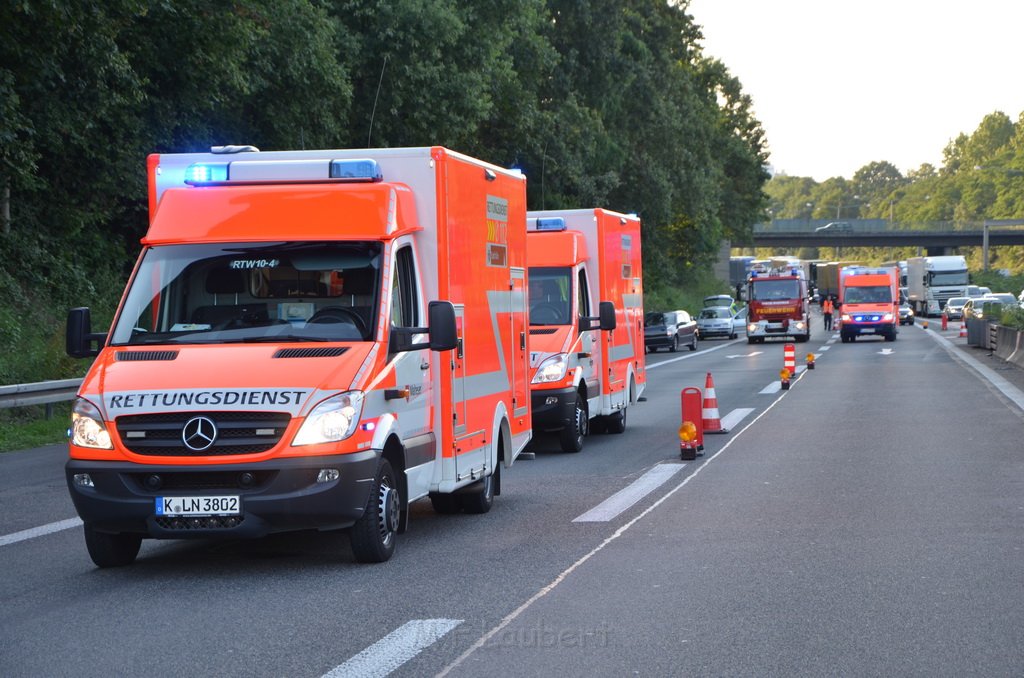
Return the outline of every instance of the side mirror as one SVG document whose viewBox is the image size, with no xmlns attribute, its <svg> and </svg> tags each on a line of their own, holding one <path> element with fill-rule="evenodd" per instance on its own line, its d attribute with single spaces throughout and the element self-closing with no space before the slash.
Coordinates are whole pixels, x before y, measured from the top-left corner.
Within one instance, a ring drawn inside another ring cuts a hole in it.
<svg viewBox="0 0 1024 678">
<path fill-rule="evenodd" d="M 447 301 L 431 301 L 428 306 L 428 328 L 430 349 L 434 351 L 443 351 L 455 349 L 458 344 L 458 339 L 455 309 L 452 303 Z"/>
<path fill-rule="evenodd" d="M 608 331 L 616 329 L 616 310 L 613 302 L 607 301 L 601 301 L 599 304 L 599 317 L 600 329 Z"/>
<path fill-rule="evenodd" d="M 106 341 L 106 334 L 94 334 L 91 330 L 91 318 L 90 309 L 86 307 L 80 307 L 69 310 L 66 328 L 66 351 L 69 356 L 76 358 L 96 357 L 99 353 L 101 347 Z M 98 341 L 98 345 L 94 347 L 93 343 Z"/>
</svg>

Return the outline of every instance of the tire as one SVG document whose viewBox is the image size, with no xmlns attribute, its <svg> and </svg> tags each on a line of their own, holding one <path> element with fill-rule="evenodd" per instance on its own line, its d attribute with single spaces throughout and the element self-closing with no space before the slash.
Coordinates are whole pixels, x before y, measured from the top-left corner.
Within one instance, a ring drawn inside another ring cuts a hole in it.
<svg viewBox="0 0 1024 678">
<path fill-rule="evenodd" d="M 85 540 L 88 552 L 95 565 L 100 568 L 118 567 L 128 565 L 134 562 L 140 549 L 142 539 L 141 535 L 127 533 L 111 534 L 95 531 L 87 523 L 84 527 Z"/>
<path fill-rule="evenodd" d="M 673 353 L 677 351 L 678 347 L 678 335 L 675 335 L 672 340 L 672 342 L 669 347 L 669 352 Z"/>
<path fill-rule="evenodd" d="M 607 433 L 617 434 L 621 434 L 625 432 L 626 428 L 626 415 L 628 408 L 628 406 L 611 415 L 605 416 L 605 425 Z"/>
<path fill-rule="evenodd" d="M 356 561 L 363 563 L 378 563 L 388 561 L 394 553 L 398 528 L 400 523 L 401 501 L 397 484 L 390 464 L 387 459 L 381 459 L 375 479 L 363 514 L 350 530 L 350 542 Z"/>
<path fill-rule="evenodd" d="M 495 493 L 495 488 L 497 481 L 496 474 L 500 473 L 500 469 L 496 469 L 493 474 L 486 477 L 480 481 L 480 490 L 462 494 L 454 495 L 465 512 L 471 514 L 483 514 L 489 512 L 493 504 Z"/>
<path fill-rule="evenodd" d="M 449 515 L 458 513 L 462 510 L 460 504 L 456 495 L 451 494 L 431 493 L 429 497 L 433 508 L 436 513 L 444 515 Z"/>
<path fill-rule="evenodd" d="M 897 335 L 895 330 L 893 330 L 887 333 L 886 333 L 884 337 L 886 342 L 892 342 L 896 341 Z"/>
<path fill-rule="evenodd" d="M 690 351 L 696 351 L 697 349 L 697 340 L 696 335 L 693 335 L 690 342 L 689 347 L 688 347 Z"/>
<path fill-rule="evenodd" d="M 796 342 L 799 343 L 807 342 L 809 340 L 810 336 L 809 334 L 805 335 L 798 335 L 794 337 Z"/>
<path fill-rule="evenodd" d="M 571 425 L 563 428 L 559 435 L 560 446 L 563 452 L 570 453 L 578 453 L 583 449 L 584 439 L 588 432 L 589 422 L 587 404 L 581 393 L 576 392 L 575 399 L 573 421 Z"/>
<path fill-rule="evenodd" d="M 756 338 L 754 337 L 747 337 L 747 340 L 748 344 L 752 344 L 751 345 L 756 343 Z"/>
<path fill-rule="evenodd" d="M 733 333 L 729 335 L 729 339 L 731 340 L 735 340 L 736 339 L 738 335 L 735 333 Z"/>
</svg>

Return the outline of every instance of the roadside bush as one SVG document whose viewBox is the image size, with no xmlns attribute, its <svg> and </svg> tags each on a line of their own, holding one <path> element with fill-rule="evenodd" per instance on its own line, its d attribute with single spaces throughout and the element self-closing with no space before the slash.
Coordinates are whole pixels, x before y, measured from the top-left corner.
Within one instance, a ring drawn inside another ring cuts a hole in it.
<svg viewBox="0 0 1024 678">
<path fill-rule="evenodd" d="M 1024 309 L 1017 307 L 1012 307 L 1004 310 L 1000 319 L 1000 324 L 1020 331 L 1024 331 Z"/>
</svg>

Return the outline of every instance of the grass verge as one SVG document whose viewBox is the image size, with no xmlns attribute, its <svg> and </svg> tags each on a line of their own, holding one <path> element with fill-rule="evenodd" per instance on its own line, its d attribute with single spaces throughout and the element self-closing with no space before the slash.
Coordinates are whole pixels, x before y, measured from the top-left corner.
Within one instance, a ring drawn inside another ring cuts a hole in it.
<svg viewBox="0 0 1024 678">
<path fill-rule="evenodd" d="M 67 440 L 67 431 L 70 421 L 71 401 L 52 404 L 52 416 L 46 419 L 46 406 L 42 405 L 4 410 L 0 410 L 0 453 L 62 443 Z"/>
</svg>

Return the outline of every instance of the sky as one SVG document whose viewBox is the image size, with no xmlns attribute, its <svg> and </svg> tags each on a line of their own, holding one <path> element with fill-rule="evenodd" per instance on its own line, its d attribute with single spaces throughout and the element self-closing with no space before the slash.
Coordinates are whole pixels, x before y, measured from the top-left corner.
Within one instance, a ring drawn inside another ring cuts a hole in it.
<svg viewBox="0 0 1024 678">
<path fill-rule="evenodd" d="M 961 133 L 971 134 L 988 114 L 1001 110 L 1016 122 L 1024 109 L 1024 1 L 1010 0 L 690 0 L 688 11 L 702 28 L 705 53 L 722 61 L 753 99 L 754 113 L 765 129 L 773 172 L 812 177 L 819 182 L 839 175 L 850 179 L 857 170 L 873 161 L 889 161 L 905 174 L 925 163 L 942 166 L 942 149 Z"/>
</svg>

